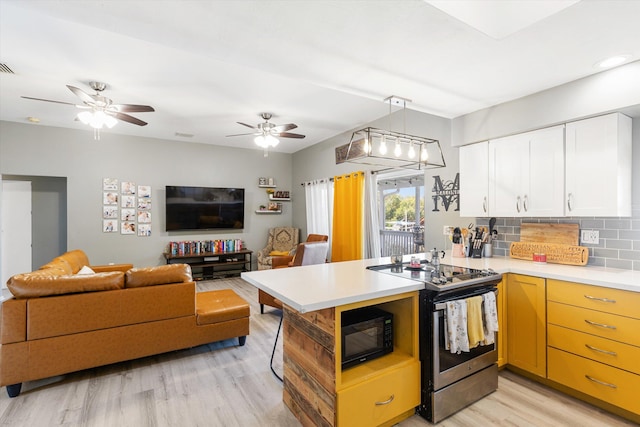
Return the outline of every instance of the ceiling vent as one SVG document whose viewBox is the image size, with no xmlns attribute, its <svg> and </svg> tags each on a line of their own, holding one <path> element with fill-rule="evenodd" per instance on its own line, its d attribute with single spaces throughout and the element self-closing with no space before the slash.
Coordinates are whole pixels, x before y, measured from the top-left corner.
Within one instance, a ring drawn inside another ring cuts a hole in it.
<svg viewBox="0 0 640 427">
<path fill-rule="evenodd" d="M 0 72 L 3 73 L 15 74 L 13 70 L 7 65 L 3 63 L 0 63 Z"/>
</svg>

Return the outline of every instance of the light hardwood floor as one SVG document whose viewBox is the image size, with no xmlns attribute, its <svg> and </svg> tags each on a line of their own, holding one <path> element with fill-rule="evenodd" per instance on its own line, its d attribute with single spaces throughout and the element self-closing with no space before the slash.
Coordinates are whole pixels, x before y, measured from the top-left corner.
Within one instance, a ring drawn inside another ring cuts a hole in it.
<svg viewBox="0 0 640 427">
<path fill-rule="evenodd" d="M 93 369 L 41 381 L 25 383 L 20 397 L 9 399 L 4 388 L 0 392 L 0 424 L 14 426 L 184 426 L 296 426 L 300 425 L 282 402 L 282 385 L 269 370 L 269 360 L 281 312 L 269 308 L 261 316 L 257 302 L 257 289 L 238 278 L 198 282 L 198 290 L 232 288 L 251 304 L 251 331 L 244 347 L 238 347 L 235 339 Z M 634 424 L 509 372 L 501 372 L 499 382 L 499 390 L 442 422 L 438 426 L 630 426 Z M 432 425 L 416 415 L 398 424 L 405 427 Z M 281 341 L 275 356 L 275 370 L 282 372 Z"/>
</svg>

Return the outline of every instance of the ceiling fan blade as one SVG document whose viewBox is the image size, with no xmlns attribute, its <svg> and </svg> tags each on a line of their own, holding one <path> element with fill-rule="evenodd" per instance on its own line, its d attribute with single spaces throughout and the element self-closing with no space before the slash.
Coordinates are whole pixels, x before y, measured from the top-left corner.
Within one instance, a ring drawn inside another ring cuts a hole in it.
<svg viewBox="0 0 640 427">
<path fill-rule="evenodd" d="M 76 87 L 69 85 L 66 86 L 77 96 L 84 102 L 90 104 L 94 104 L 95 102 L 94 98 L 89 95 L 80 89 Z"/>
<path fill-rule="evenodd" d="M 276 132 L 279 133 L 294 129 L 298 127 L 298 126 L 292 123 L 289 124 L 279 125 L 272 128 L 272 132 Z"/>
<path fill-rule="evenodd" d="M 29 97 L 25 96 L 21 96 L 21 98 L 32 100 L 49 102 L 53 103 L 57 103 L 61 104 L 77 106 L 77 105 L 72 103 L 59 101 L 45 99 L 39 98 Z"/>
<path fill-rule="evenodd" d="M 143 126 L 147 125 L 147 122 L 145 122 L 139 119 L 124 113 L 106 111 L 105 113 L 114 117 L 122 121 L 128 122 L 136 125 Z"/>
<path fill-rule="evenodd" d="M 300 139 L 305 138 L 305 135 L 298 134 L 294 133 L 284 132 L 280 132 L 282 133 L 277 134 L 277 136 L 285 138 L 295 138 Z"/>
<path fill-rule="evenodd" d="M 118 110 L 116 111 L 123 112 L 153 112 L 155 111 L 153 107 L 144 105 L 122 104 L 113 104 L 110 106 Z"/>
<path fill-rule="evenodd" d="M 244 136 L 249 135 L 259 135 L 262 133 L 258 132 L 256 133 L 246 133 L 238 134 L 226 135 L 226 137 Z"/>
<path fill-rule="evenodd" d="M 237 122 L 238 124 L 248 127 L 252 129 L 259 129 L 256 127 L 245 123 L 239 122 Z"/>
</svg>

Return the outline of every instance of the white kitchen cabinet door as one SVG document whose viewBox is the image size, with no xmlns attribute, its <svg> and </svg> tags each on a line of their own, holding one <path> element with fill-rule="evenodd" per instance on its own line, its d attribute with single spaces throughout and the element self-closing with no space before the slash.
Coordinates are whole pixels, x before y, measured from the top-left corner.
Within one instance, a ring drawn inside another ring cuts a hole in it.
<svg viewBox="0 0 640 427">
<path fill-rule="evenodd" d="M 566 216 L 631 216 L 632 119 L 619 113 L 605 115 L 566 124 Z"/>
<path fill-rule="evenodd" d="M 529 170 L 528 184 L 524 188 L 523 215 L 535 217 L 555 217 L 564 215 L 564 194 L 565 172 L 564 139 L 564 126 L 555 126 L 530 133 L 528 170 Z"/>
<path fill-rule="evenodd" d="M 528 171 L 522 170 L 528 166 L 528 140 L 522 134 L 491 140 L 489 144 L 489 210 L 492 216 L 504 216 L 508 217 L 521 216 L 523 209 L 523 199 L 522 194 L 523 178 L 528 175 Z"/>
<path fill-rule="evenodd" d="M 488 208 L 488 178 L 489 174 L 488 165 L 488 141 L 463 146 L 459 150 L 460 176 L 460 215 L 463 217 L 484 217 L 489 215 Z"/>
<path fill-rule="evenodd" d="M 492 140 L 489 143 L 489 211 L 492 216 L 527 217 L 563 216 L 564 212 L 563 206 L 564 192 L 564 126 L 558 126 Z"/>
</svg>

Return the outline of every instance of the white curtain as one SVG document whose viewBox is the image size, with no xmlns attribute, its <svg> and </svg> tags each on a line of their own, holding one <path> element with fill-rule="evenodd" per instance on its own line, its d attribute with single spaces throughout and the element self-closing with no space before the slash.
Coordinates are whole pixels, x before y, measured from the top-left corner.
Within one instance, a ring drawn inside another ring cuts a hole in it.
<svg viewBox="0 0 640 427">
<path fill-rule="evenodd" d="M 364 214 L 364 258 L 377 258 L 381 256 L 380 235 L 380 231 L 379 212 L 377 196 L 377 177 L 372 173 L 365 173 L 365 188 L 364 201 L 365 205 Z"/>
<path fill-rule="evenodd" d="M 304 183 L 306 204 L 307 234 L 319 234 L 329 236 L 329 248 L 331 248 L 331 243 L 332 239 L 331 232 L 333 224 L 333 182 L 328 178 L 324 178 Z M 326 259 L 331 259 L 331 254 L 329 253 Z"/>
</svg>

